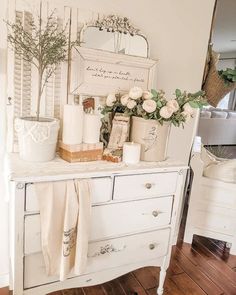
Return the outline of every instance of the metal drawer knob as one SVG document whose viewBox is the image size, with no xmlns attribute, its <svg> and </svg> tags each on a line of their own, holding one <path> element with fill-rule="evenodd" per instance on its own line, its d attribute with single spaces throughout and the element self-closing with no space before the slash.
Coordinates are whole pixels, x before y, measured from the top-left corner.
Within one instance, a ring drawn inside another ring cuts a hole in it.
<svg viewBox="0 0 236 295">
<path fill-rule="evenodd" d="M 150 183 L 146 183 L 145 186 L 147 189 L 151 189 L 152 188 L 152 184 Z"/>
<path fill-rule="evenodd" d="M 156 210 L 155 209 L 152 213 L 153 216 L 156 217 L 159 215 L 158 211 Z"/>
<path fill-rule="evenodd" d="M 150 251 L 151 250 L 155 249 L 155 244 L 150 244 L 149 247 Z"/>
</svg>

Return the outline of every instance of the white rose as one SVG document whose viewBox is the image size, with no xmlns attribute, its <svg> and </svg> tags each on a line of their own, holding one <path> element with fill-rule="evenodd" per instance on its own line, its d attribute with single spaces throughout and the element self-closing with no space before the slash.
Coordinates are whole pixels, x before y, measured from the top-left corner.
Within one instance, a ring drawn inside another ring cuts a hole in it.
<svg viewBox="0 0 236 295">
<path fill-rule="evenodd" d="M 108 107 L 112 107 L 116 101 L 116 97 L 115 94 L 109 94 L 106 99 L 106 104 Z"/>
<path fill-rule="evenodd" d="M 169 119 L 172 115 L 174 111 L 173 110 L 171 107 L 165 106 L 161 108 L 160 111 L 160 116 L 165 119 Z"/>
<path fill-rule="evenodd" d="M 189 112 L 185 111 L 181 112 L 181 113 L 185 118 L 185 122 L 188 122 L 190 120 L 191 116 L 191 114 Z"/>
<path fill-rule="evenodd" d="M 194 110 L 193 109 L 190 105 L 191 104 L 187 103 L 183 106 L 184 112 L 188 112 L 190 116 L 194 114 Z"/>
<path fill-rule="evenodd" d="M 148 99 L 149 100 L 145 100 L 142 105 L 143 109 L 148 113 L 151 113 L 155 111 L 157 106 L 156 102 L 154 100 Z"/>
<path fill-rule="evenodd" d="M 143 99 L 150 99 L 154 96 L 153 95 L 152 93 L 148 91 L 144 91 L 142 95 Z"/>
<path fill-rule="evenodd" d="M 127 104 L 127 108 L 129 109 L 133 109 L 136 105 L 136 101 L 129 99 L 128 103 Z"/>
<path fill-rule="evenodd" d="M 125 94 L 121 96 L 120 100 L 122 105 L 125 106 L 126 106 L 129 100 L 129 95 L 127 94 Z"/>
<path fill-rule="evenodd" d="M 174 99 L 170 100 L 169 100 L 166 105 L 168 107 L 172 108 L 173 110 L 173 112 L 175 112 L 179 110 L 179 106 L 178 102 Z"/>
<path fill-rule="evenodd" d="M 138 99 L 138 98 L 142 97 L 143 91 L 140 87 L 134 87 L 130 89 L 129 93 L 129 97 L 134 100 Z"/>
</svg>

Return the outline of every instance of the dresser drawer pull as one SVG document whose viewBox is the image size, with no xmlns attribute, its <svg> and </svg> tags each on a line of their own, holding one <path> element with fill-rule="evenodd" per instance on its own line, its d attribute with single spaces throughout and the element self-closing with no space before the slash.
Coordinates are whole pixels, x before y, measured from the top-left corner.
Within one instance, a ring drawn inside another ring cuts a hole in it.
<svg viewBox="0 0 236 295">
<path fill-rule="evenodd" d="M 149 247 L 150 250 L 154 250 L 156 247 L 156 245 L 154 244 L 150 244 Z"/>
<path fill-rule="evenodd" d="M 123 251 L 126 247 L 126 245 L 122 246 L 124 247 L 118 248 L 118 249 L 113 246 L 114 245 L 108 244 L 107 245 L 100 247 L 100 251 L 96 252 L 90 256 L 87 257 L 95 257 L 103 255 L 108 253 L 119 252 Z"/>
<path fill-rule="evenodd" d="M 157 217 L 161 214 L 165 213 L 165 212 L 157 210 L 154 210 L 154 211 L 146 213 L 142 213 L 142 215 L 148 215 L 148 216 L 152 215 L 153 217 Z"/>
<path fill-rule="evenodd" d="M 151 189 L 152 188 L 152 184 L 150 183 L 146 183 L 145 185 L 146 189 Z"/>
<path fill-rule="evenodd" d="M 160 212 L 159 212 L 156 210 L 155 209 L 152 213 L 153 216 L 156 217 L 158 216 Z"/>
</svg>

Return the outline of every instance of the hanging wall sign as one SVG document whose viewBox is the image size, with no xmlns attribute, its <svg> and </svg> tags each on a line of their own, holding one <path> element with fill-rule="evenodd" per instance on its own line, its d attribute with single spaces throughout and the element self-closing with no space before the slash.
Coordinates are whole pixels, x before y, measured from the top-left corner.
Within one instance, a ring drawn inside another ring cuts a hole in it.
<svg viewBox="0 0 236 295">
<path fill-rule="evenodd" d="M 89 95 L 105 96 L 109 93 L 116 92 L 125 92 L 134 86 L 138 86 L 144 89 L 149 89 L 153 87 L 155 70 L 157 61 L 146 58 L 119 54 L 104 51 L 95 49 L 91 49 L 80 47 L 73 51 L 72 64 L 72 85 L 71 92 Z"/>
</svg>

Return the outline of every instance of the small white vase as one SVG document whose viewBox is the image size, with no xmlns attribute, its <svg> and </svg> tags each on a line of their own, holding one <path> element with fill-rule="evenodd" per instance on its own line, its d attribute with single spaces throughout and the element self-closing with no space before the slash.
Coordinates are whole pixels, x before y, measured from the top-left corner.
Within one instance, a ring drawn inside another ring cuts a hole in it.
<svg viewBox="0 0 236 295">
<path fill-rule="evenodd" d="M 20 118 L 15 118 L 15 129 L 18 135 L 19 149 L 20 158 L 26 161 L 35 162 L 46 162 L 51 160 L 55 158 L 55 155 L 57 142 L 59 127 L 59 120 L 52 118 L 41 118 L 38 122 L 35 117 L 24 117 Z"/>
<path fill-rule="evenodd" d="M 148 120 L 138 117 L 132 117 L 131 137 L 131 141 L 141 144 L 141 161 L 164 161 L 166 158 L 167 147 L 170 129 L 170 122 L 164 122 L 162 126 L 158 121 L 154 120 Z"/>
</svg>

